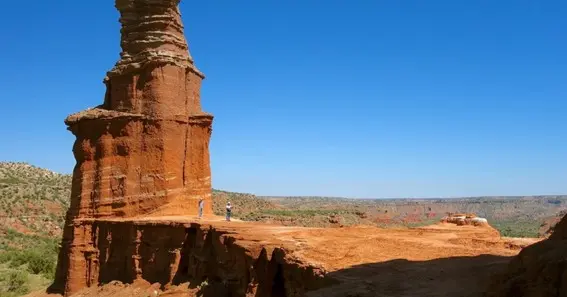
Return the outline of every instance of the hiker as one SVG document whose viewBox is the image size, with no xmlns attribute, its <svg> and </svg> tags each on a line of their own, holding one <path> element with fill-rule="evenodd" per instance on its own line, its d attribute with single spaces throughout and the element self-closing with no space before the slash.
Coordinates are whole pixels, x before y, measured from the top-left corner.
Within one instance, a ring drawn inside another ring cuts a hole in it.
<svg viewBox="0 0 567 297">
<path fill-rule="evenodd" d="M 226 220 L 229 221 L 230 221 L 231 213 L 231 202 L 228 202 L 226 206 Z"/>
<path fill-rule="evenodd" d="M 202 218 L 203 211 L 204 205 L 204 199 L 201 198 L 199 201 L 198 206 L 198 214 L 199 218 Z"/>
</svg>

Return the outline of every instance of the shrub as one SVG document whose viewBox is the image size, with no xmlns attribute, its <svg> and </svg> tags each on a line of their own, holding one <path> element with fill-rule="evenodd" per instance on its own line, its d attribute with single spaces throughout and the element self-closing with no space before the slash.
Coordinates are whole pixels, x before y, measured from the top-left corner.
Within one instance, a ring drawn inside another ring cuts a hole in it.
<svg viewBox="0 0 567 297">
<path fill-rule="evenodd" d="M 56 265 L 55 260 L 51 257 L 37 253 L 36 251 L 29 251 L 31 252 L 25 253 L 28 258 L 27 261 L 28 265 L 28 269 L 31 273 L 36 274 L 42 274 L 48 278 L 52 278 L 55 271 L 55 267 Z"/>
<path fill-rule="evenodd" d="M 492 221 L 491 225 L 495 228 L 500 232 L 501 236 L 508 237 L 538 237 L 538 230 L 541 223 L 536 220 L 532 221 L 519 220 L 515 221 Z"/>
<path fill-rule="evenodd" d="M 14 252 L 12 251 L 4 251 L 0 253 L 0 264 L 2 264 L 6 263 L 11 262 L 12 258 L 14 254 Z"/>
<path fill-rule="evenodd" d="M 28 283 L 28 275 L 26 272 L 22 271 L 11 271 L 8 277 L 7 286 L 7 288 L 8 292 L 12 292 L 17 293 L 22 295 L 27 294 L 30 290 Z"/>
<path fill-rule="evenodd" d="M 27 264 L 27 269 L 30 273 L 37 274 L 41 274 L 48 278 L 52 278 L 55 271 L 55 259 L 53 256 L 45 254 L 35 250 L 26 250 L 24 251 L 12 251 L 5 253 L 6 255 L 1 258 L 0 262 L 9 262 L 11 268 L 17 268 Z"/>
</svg>

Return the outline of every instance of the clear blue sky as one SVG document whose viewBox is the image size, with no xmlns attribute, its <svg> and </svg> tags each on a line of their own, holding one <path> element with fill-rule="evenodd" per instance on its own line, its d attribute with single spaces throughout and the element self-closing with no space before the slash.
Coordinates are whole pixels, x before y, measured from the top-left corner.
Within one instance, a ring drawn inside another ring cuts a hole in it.
<svg viewBox="0 0 567 297">
<path fill-rule="evenodd" d="M 191 51 L 198 67 L 207 75 L 202 91 L 203 108 L 216 116 L 211 147 L 214 188 L 267 195 L 324 195 L 358 197 L 433 197 L 489 195 L 567 194 L 567 17 L 567 1 L 537 1 L 448 1 L 388 0 L 184 1 L 181 8 Z M 1 137 L 0 160 L 25 161 L 60 172 L 71 172 L 74 165 L 71 149 L 74 138 L 62 122 L 68 114 L 102 103 L 104 92 L 103 77 L 119 57 L 119 22 L 112 1 L 29 0 L 2 3 L 0 62 Z"/>
</svg>

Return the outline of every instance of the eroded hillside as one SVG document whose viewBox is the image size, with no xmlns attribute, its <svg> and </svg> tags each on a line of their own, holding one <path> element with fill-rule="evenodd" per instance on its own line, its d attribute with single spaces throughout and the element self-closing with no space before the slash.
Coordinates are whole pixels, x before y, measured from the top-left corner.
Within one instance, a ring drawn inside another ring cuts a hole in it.
<svg viewBox="0 0 567 297">
<path fill-rule="evenodd" d="M 71 177 L 40 168 L 24 163 L 0 162 L 0 296 L 17 296 L 45 286 L 51 282 L 55 268 L 56 257 L 61 230 L 64 219 L 64 213 L 69 204 L 70 184 Z"/>
</svg>

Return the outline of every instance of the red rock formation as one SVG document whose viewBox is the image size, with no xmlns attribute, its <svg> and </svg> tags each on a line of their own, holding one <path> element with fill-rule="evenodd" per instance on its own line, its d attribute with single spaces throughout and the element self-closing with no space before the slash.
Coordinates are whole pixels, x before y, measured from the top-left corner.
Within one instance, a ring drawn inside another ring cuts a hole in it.
<svg viewBox="0 0 567 297">
<path fill-rule="evenodd" d="M 200 101 L 200 85 L 204 76 L 195 66 L 189 53 L 176 0 L 153 1 L 149 0 L 117 0 L 116 5 L 121 15 L 121 58 L 104 79 L 107 89 L 103 105 L 69 116 L 65 122 L 77 138 L 73 151 L 77 162 L 73 178 L 71 216 L 100 218 L 113 217 L 129 217 L 158 212 L 162 214 L 197 214 L 197 199 L 205 198 L 205 214 L 212 214 L 210 169 L 208 148 L 211 132 L 212 116 L 202 111 Z"/>
<path fill-rule="evenodd" d="M 492 284 L 488 288 L 486 296 L 491 297 L 518 297 L 541 296 L 567 296 L 567 216 L 564 216 L 562 220 L 555 226 L 554 231 L 549 238 L 531 245 L 525 248 L 516 256 L 511 260 L 506 271 L 501 274 L 494 276 Z"/>
<path fill-rule="evenodd" d="M 553 234 L 555 229 L 561 221 L 564 216 L 567 215 L 567 210 L 563 210 L 556 214 L 556 215 L 545 218 L 544 222 L 541 224 L 539 229 L 538 236 L 544 238 L 548 238 Z M 567 231 L 567 228 L 563 227 L 559 227 L 559 230 Z"/>
<path fill-rule="evenodd" d="M 154 283 L 159 283 L 162 287 L 189 282 L 192 287 L 207 281 L 208 285 L 204 290 L 205 296 L 303 296 L 305 291 L 317 289 L 327 285 L 330 280 L 326 279 L 322 269 L 304 264 L 287 255 L 286 250 L 293 250 L 276 238 L 254 229 L 241 226 L 237 233 L 233 227 L 220 224 L 214 225 L 193 223 L 186 221 L 148 220 L 85 219 L 76 220 L 72 235 L 74 239 L 70 255 L 61 261 L 60 266 L 66 266 L 69 272 L 63 292 L 68 294 L 76 292 L 83 288 L 118 281 L 125 283 L 132 283 L 139 279 Z M 270 243 L 257 244 L 260 239 Z"/>
<path fill-rule="evenodd" d="M 473 214 L 452 213 L 448 213 L 447 216 L 443 217 L 441 220 L 442 223 L 446 223 L 455 224 L 459 226 L 469 225 L 476 226 L 482 226 L 489 227 L 488 221 L 484 218 L 480 218 Z"/>
<path fill-rule="evenodd" d="M 199 290 L 207 296 L 302 296 L 306 290 L 320 287 L 324 279 L 322 270 L 303 263 L 286 254 L 295 247 L 288 246 L 269 233 L 259 234 L 257 229 L 248 230 L 241 224 L 238 231 L 225 224 L 206 225 L 192 223 L 190 215 L 197 215 L 199 197 L 205 199 L 204 216 L 212 215 L 211 178 L 208 149 L 213 117 L 201 110 L 199 91 L 203 74 L 197 70 L 189 53 L 178 8 L 179 0 L 116 0 L 116 6 L 120 12 L 122 53 L 120 59 L 104 80 L 107 89 L 103 105 L 69 116 L 65 121 L 76 138 L 73 150 L 77 162 L 73 174 L 71 205 L 67 215 L 55 279 L 48 292 L 70 295 L 82 289 L 115 281 L 130 283 L 145 281 L 163 286 L 185 283 L 195 287 L 205 281 L 209 284 Z"/>
<path fill-rule="evenodd" d="M 120 11 L 122 56 L 104 80 L 107 88 L 103 105 L 68 116 L 65 122 L 76 137 L 73 152 L 76 159 L 72 182 L 71 205 L 67 215 L 55 282 L 51 289 L 61 292 L 71 292 L 81 287 L 90 285 L 98 273 L 95 268 L 99 255 L 93 245 L 99 238 L 91 238 L 91 230 L 99 225 L 93 219 L 137 217 L 151 215 L 180 215 L 197 214 L 199 197 L 205 199 L 204 215 L 212 214 L 211 187 L 211 178 L 208 148 L 213 116 L 201 111 L 200 94 L 201 81 L 205 77 L 195 66 L 189 53 L 178 8 L 179 0 L 116 0 L 116 8 Z M 101 279 L 109 277 L 107 273 L 101 273 Z"/>
</svg>

